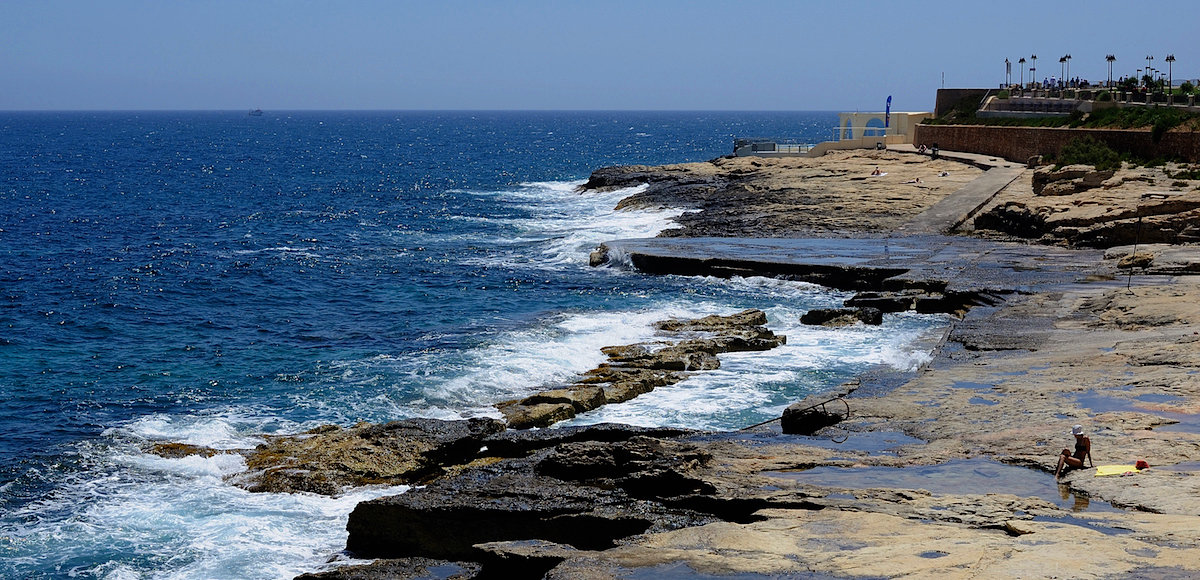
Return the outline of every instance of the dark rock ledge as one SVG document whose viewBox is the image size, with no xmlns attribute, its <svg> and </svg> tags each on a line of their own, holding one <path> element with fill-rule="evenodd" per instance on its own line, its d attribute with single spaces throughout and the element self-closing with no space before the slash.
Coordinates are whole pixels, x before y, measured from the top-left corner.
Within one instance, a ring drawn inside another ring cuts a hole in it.
<svg viewBox="0 0 1200 580">
<path fill-rule="evenodd" d="M 614 548 L 625 539 L 642 534 L 668 531 L 723 521 L 742 522 L 758 521 L 757 510 L 769 507 L 792 509 L 823 509 L 804 494 L 790 494 L 771 499 L 724 492 L 708 476 L 716 459 L 707 446 L 683 440 L 637 435 L 618 443 L 583 439 L 540 450 L 528 457 L 477 467 L 452 478 L 444 478 L 408 493 L 360 503 L 349 516 L 347 551 L 357 557 L 394 559 L 429 558 L 455 562 L 475 562 L 483 566 L 479 578 L 539 578 L 568 558 Z M 348 578 L 346 570 L 335 570 L 322 578 Z"/>
</svg>

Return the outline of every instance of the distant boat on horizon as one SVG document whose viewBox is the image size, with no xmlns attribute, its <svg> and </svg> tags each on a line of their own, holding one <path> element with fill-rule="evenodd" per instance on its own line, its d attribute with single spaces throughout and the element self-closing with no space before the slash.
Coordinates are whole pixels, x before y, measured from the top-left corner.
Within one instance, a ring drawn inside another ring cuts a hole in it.
<svg viewBox="0 0 1200 580">
<path fill-rule="evenodd" d="M 248 115 L 251 116 L 262 116 L 264 112 L 260 109 L 253 109 L 249 111 Z"/>
</svg>

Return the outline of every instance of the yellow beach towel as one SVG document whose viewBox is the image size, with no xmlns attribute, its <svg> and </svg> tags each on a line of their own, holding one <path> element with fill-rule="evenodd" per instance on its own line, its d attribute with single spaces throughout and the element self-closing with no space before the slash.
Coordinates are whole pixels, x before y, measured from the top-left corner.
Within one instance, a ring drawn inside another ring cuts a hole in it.
<svg viewBox="0 0 1200 580">
<path fill-rule="evenodd" d="M 1102 476 L 1121 475 L 1138 473 L 1138 470 L 1134 464 L 1130 464 L 1128 465 L 1105 465 L 1097 466 L 1095 476 Z"/>
</svg>

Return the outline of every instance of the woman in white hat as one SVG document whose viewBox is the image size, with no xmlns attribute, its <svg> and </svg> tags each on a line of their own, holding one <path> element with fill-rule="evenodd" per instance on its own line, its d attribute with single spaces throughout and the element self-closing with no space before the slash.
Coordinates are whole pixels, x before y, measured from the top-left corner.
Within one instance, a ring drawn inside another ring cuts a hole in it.
<svg viewBox="0 0 1200 580">
<path fill-rule="evenodd" d="M 1063 449 L 1059 457 L 1058 464 L 1056 468 L 1055 475 L 1056 481 L 1064 471 L 1064 465 L 1067 469 L 1084 468 L 1084 458 L 1094 467 L 1090 452 L 1091 446 L 1090 439 L 1083 434 L 1083 427 L 1080 425 L 1075 425 L 1070 432 L 1076 439 L 1074 454 L 1070 449 Z"/>
</svg>

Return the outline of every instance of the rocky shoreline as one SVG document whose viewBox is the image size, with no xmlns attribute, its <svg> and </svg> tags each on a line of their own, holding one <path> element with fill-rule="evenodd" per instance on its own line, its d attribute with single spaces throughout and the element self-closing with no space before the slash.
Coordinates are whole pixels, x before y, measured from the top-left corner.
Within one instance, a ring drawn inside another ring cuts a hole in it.
<svg viewBox="0 0 1200 580">
<path fill-rule="evenodd" d="M 759 348 L 780 342 L 753 312 L 735 314 L 736 330 L 714 331 L 714 320 L 664 322 L 665 344 L 612 347 L 609 362 L 576 383 L 500 406 L 508 423 L 489 418 L 455 422 L 417 420 L 321 430 L 273 440 L 246 455 L 251 469 L 235 482 L 253 490 L 332 493 L 353 485 L 410 483 L 423 487 L 360 504 L 350 516 L 348 554 L 377 561 L 307 574 L 301 578 L 587 578 L 697 576 L 838 578 L 929 577 L 1190 577 L 1200 574 L 1200 282 L 1187 276 L 1200 269 L 1200 251 L 1187 245 L 1197 182 L 1162 176 L 1179 169 L 1131 169 L 1100 179 L 1084 167 L 1060 173 L 1033 167 L 1002 189 L 963 228 L 975 253 L 932 264 L 925 255 L 881 273 L 866 265 L 856 290 L 898 294 L 904 308 L 917 307 L 921 293 L 973 288 L 940 306 L 961 316 L 926 367 L 909 377 L 867 376 L 837 392 L 812 397 L 799 406 L 840 395 L 850 411 L 812 436 L 783 434 L 776 423 L 733 434 L 611 425 L 525 430 L 597 402 L 621 401 L 615 386 L 632 381 L 634 391 L 716 363 L 721 348 Z M 897 151 L 837 153 L 818 160 L 723 159 L 704 164 L 602 169 L 584 189 L 650 184 L 621 205 L 632 209 L 665 206 L 692 208 L 667 237 L 879 238 L 890 234 L 983 174 L 973 165 Z M 1147 460 L 1152 468 L 1127 476 L 1095 477 L 1091 470 L 1071 471 L 1056 485 L 1051 474 L 1072 424 L 1086 425 L 1097 466 Z M 752 260 L 722 266 L 728 276 L 766 269 Z M 167 444 L 156 448 L 162 454 L 210 453 Z M 853 277 L 851 268 L 834 265 L 823 275 Z M 848 323 L 852 312 L 830 313 L 829 322 Z M 1073 245 L 1104 246 L 1107 251 L 1069 249 Z M 1033 237 L 1041 247 L 1011 243 Z M 869 177 L 875 165 L 887 176 Z"/>
<path fill-rule="evenodd" d="M 627 166 L 598 169 L 582 187 L 584 191 L 623 188 L 646 184 L 647 188 L 618 203 L 618 209 L 686 208 L 690 211 L 674 219 L 678 227 L 664 231 L 660 237 L 840 237 L 852 232 L 856 236 L 878 236 L 893 232 L 911 218 L 982 174 L 981 168 L 945 159 L 934 160 L 892 151 L 832 152 L 818 159 L 798 158 L 722 158 L 703 163 L 692 163 L 657 167 Z M 877 168 L 882 175 L 870 175 Z"/>
</svg>

